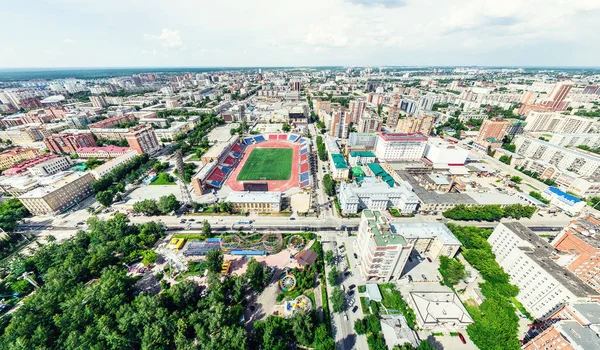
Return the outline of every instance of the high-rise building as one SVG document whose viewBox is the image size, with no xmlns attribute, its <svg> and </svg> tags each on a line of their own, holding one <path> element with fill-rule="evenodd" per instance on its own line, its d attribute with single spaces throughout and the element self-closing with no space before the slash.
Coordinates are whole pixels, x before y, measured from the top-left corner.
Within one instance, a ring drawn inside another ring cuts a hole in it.
<svg viewBox="0 0 600 350">
<path fill-rule="evenodd" d="M 406 238 L 398 232 L 393 232 L 387 219 L 378 211 L 368 209 L 363 210 L 357 238 L 355 242 L 355 250 L 357 251 L 361 275 L 367 281 L 371 280 L 390 281 L 397 280 L 401 278 L 403 270 L 411 253 L 413 246 L 407 242 Z"/>
<path fill-rule="evenodd" d="M 491 138 L 498 140 L 502 140 L 507 134 L 508 129 L 512 123 L 510 121 L 499 118 L 492 118 L 484 121 L 481 126 L 477 138 L 477 142 L 483 142 Z"/>
<path fill-rule="evenodd" d="M 108 106 L 109 105 L 106 100 L 104 96 L 98 96 L 92 95 L 91 97 L 90 95 L 90 100 L 93 106 L 99 108 L 104 108 Z"/>
<path fill-rule="evenodd" d="M 146 153 L 150 155 L 154 154 L 160 149 L 160 145 L 155 133 L 153 129 L 150 125 L 140 125 L 135 127 L 130 128 L 128 132 L 125 137 L 130 147 L 135 150 L 140 154 Z"/>
<path fill-rule="evenodd" d="M 388 113 L 386 121 L 386 127 L 390 128 L 391 129 L 396 129 L 396 127 L 398 123 L 400 115 L 400 110 L 397 106 L 393 106 L 388 109 Z"/>
<path fill-rule="evenodd" d="M 564 115 L 556 112 L 538 111 L 530 111 L 525 121 L 524 131 L 537 132 L 543 132 L 578 133 L 588 133 L 596 123 L 596 120 L 588 117 L 572 115 Z"/>
<path fill-rule="evenodd" d="M 557 249 L 567 254 L 570 258 L 561 264 L 587 284 L 597 291 L 600 291 L 600 221 L 592 216 L 583 216 L 572 220 L 566 228 L 553 240 L 552 245 Z"/>
<path fill-rule="evenodd" d="M 97 145 L 95 140 L 92 134 L 90 133 L 72 134 L 67 133 L 63 134 L 58 134 L 49 136 L 44 139 L 44 143 L 45 143 L 48 150 L 55 153 L 72 153 L 76 152 L 79 148 L 86 147 L 96 147 Z"/>
<path fill-rule="evenodd" d="M 358 122 L 362 115 L 365 111 L 367 104 L 365 101 L 357 100 L 351 100 L 349 104 L 349 108 L 351 115 L 351 122 L 356 123 Z"/>
<path fill-rule="evenodd" d="M 368 111 L 364 111 L 357 120 L 356 124 L 356 128 L 359 133 L 368 133 L 377 132 L 381 130 L 381 121 L 376 113 Z"/>
<path fill-rule="evenodd" d="M 572 82 L 558 82 L 554 87 L 543 104 L 557 110 L 563 110 L 567 108 L 569 102 L 565 102 L 564 100 L 570 91 L 572 87 Z"/>
<path fill-rule="evenodd" d="M 556 249 L 518 221 L 509 223 L 500 223 L 495 229 L 488 239 L 497 262 L 509 276 L 510 282 L 518 287 L 519 293 L 516 297 L 535 318 L 543 318 L 554 312 L 565 303 L 580 303 L 599 299 L 600 295 L 565 268 L 557 264 L 556 259 L 562 258 L 556 255 Z"/>
<path fill-rule="evenodd" d="M 319 114 L 320 111 L 323 110 L 328 114 L 332 113 L 331 112 L 331 101 L 322 100 L 318 99 L 314 99 L 313 102 L 314 113 Z"/>
<path fill-rule="evenodd" d="M 350 127 L 350 114 L 348 110 L 343 107 L 340 107 L 333 110 L 331 116 L 330 130 L 329 134 L 334 137 L 341 138 L 348 138 L 349 131 Z"/>
<path fill-rule="evenodd" d="M 400 119 L 397 124 L 395 128 L 396 132 L 405 133 L 421 133 L 424 135 L 430 135 L 432 130 L 434 126 L 434 116 L 424 115 L 423 116 L 407 117 Z"/>
</svg>

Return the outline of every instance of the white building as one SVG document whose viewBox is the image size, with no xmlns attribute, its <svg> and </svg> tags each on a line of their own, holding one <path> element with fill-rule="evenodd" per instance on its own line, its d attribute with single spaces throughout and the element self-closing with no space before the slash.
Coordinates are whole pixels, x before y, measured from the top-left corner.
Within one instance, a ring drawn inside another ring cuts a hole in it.
<svg viewBox="0 0 600 350">
<path fill-rule="evenodd" d="M 133 150 L 130 150 L 125 153 L 115 158 L 109 160 L 103 164 L 92 170 L 91 169 L 91 173 L 95 179 L 99 179 L 117 167 L 121 165 L 126 163 L 138 155 L 137 151 Z"/>
<path fill-rule="evenodd" d="M 441 255 L 451 258 L 455 257 L 461 246 L 460 242 L 446 226 L 445 224 L 437 222 L 424 222 L 420 223 L 410 222 L 398 222 L 396 223 L 391 223 L 392 232 L 402 234 L 409 244 L 413 245 L 414 249 L 421 255 L 427 255 L 434 259 L 438 259 Z"/>
<path fill-rule="evenodd" d="M 452 329 L 456 330 L 465 328 L 474 322 L 458 296 L 452 290 L 444 291 L 433 291 L 427 290 L 425 291 L 411 291 L 408 298 L 410 306 L 415 310 L 416 321 L 418 326 L 423 329 L 435 329 L 437 328 L 445 330 Z"/>
<path fill-rule="evenodd" d="M 419 203 L 419 198 L 403 185 L 391 187 L 386 183 L 370 177 L 365 177 L 360 184 L 343 182 L 340 183 L 340 192 L 339 197 L 342 213 L 347 214 L 355 214 L 362 209 L 385 210 L 391 207 L 397 208 L 403 213 L 412 213 L 416 210 Z"/>
<path fill-rule="evenodd" d="M 374 153 L 369 151 L 354 151 L 349 153 L 349 162 L 352 167 L 356 166 L 373 163 L 376 161 L 376 157 Z"/>
<path fill-rule="evenodd" d="M 553 259 L 557 257 L 557 250 L 533 232 L 519 222 L 499 224 L 488 239 L 498 263 L 510 277 L 510 282 L 519 288 L 519 293 L 516 297 L 534 317 L 541 318 L 553 312 L 564 303 L 585 302 L 599 295 L 594 290 L 565 268 L 558 265 Z"/>
<path fill-rule="evenodd" d="M 591 148 L 596 148 L 600 147 L 600 134 L 580 133 L 554 133 L 548 142 L 551 144 L 565 147 L 567 146 L 571 147 L 575 147 L 581 145 L 585 145 Z"/>
<path fill-rule="evenodd" d="M 546 112 L 530 111 L 525 121 L 526 124 L 524 128 L 525 131 L 534 132 L 549 132 L 572 133 L 587 133 L 595 126 L 596 122 L 594 119 L 581 116 L 569 115 L 565 115 L 555 112 Z"/>
<path fill-rule="evenodd" d="M 50 175 L 55 174 L 61 171 L 69 168 L 73 163 L 70 157 L 56 157 L 43 162 L 33 166 L 28 169 L 29 173 L 34 176 L 46 176 Z"/>
<path fill-rule="evenodd" d="M 529 158 L 522 162 L 523 166 L 527 169 L 534 166 L 533 161 L 538 160 L 548 163 L 563 171 L 568 170 L 580 176 L 586 177 L 590 176 L 596 178 L 600 177 L 600 157 L 590 154 L 567 148 L 531 137 L 522 135 L 517 135 L 513 141 L 516 147 L 516 152 L 520 155 Z"/>
<path fill-rule="evenodd" d="M 420 160 L 423 156 L 428 139 L 427 137 L 421 134 L 390 133 L 380 132 L 375 150 L 376 157 L 381 160 L 398 161 L 413 161 Z"/>
<path fill-rule="evenodd" d="M 464 165 L 469 154 L 469 151 L 455 144 L 443 140 L 439 138 L 430 138 L 427 143 L 425 149 L 424 157 L 433 164 L 440 164 L 454 166 L 460 166 Z"/>
<path fill-rule="evenodd" d="M 336 154 L 330 154 L 330 170 L 332 174 L 332 178 L 337 181 L 346 180 L 349 176 L 350 170 L 343 155 L 338 153 Z"/>
<path fill-rule="evenodd" d="M 357 253 L 360 266 L 359 269 L 364 280 L 375 280 L 388 281 L 397 280 L 401 278 L 404 267 L 412 250 L 412 247 L 401 234 L 393 233 L 387 220 L 379 211 L 364 210 L 362 214 L 357 238 L 355 242 L 355 250 Z"/>
</svg>

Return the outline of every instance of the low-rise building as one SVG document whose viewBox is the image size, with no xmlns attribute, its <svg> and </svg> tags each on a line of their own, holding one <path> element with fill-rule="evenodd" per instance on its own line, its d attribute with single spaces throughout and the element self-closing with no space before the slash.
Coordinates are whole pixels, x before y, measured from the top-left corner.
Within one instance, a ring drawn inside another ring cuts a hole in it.
<svg viewBox="0 0 600 350">
<path fill-rule="evenodd" d="M 391 281 L 400 279 L 405 265 L 412 250 L 412 247 L 401 234 L 392 232 L 391 228 L 386 218 L 382 215 L 380 211 L 364 210 L 362 214 L 357 239 L 354 244 L 358 255 L 359 267 L 362 277 L 366 280 L 372 280 Z"/>
<path fill-rule="evenodd" d="M 417 324 L 421 329 L 435 329 L 437 328 L 446 330 L 451 329 L 459 330 L 465 328 L 474 322 L 458 296 L 452 290 L 446 291 L 410 291 L 408 299 L 410 304 L 415 312 Z"/>
<path fill-rule="evenodd" d="M 337 181 L 346 180 L 349 176 L 349 172 L 350 170 L 343 155 L 339 153 L 330 154 L 330 170 L 332 174 L 332 178 Z"/>
<path fill-rule="evenodd" d="M 552 205 L 554 205 L 568 213 L 570 215 L 578 215 L 586 205 L 586 203 L 578 198 L 563 191 L 555 187 L 549 186 L 542 193 L 543 197 L 549 200 Z"/>
<path fill-rule="evenodd" d="M 45 154 L 22 162 L 4 171 L 3 174 L 9 176 L 22 174 L 27 172 L 35 176 L 47 176 L 69 168 L 73 163 L 69 157 L 60 157 L 54 154 Z"/>
<path fill-rule="evenodd" d="M 343 214 L 357 214 L 361 209 L 385 210 L 391 207 L 397 208 L 403 213 L 412 213 L 416 210 L 420 200 L 408 189 L 403 185 L 391 187 L 386 183 L 373 178 L 366 177 L 359 184 L 343 182 L 340 183 L 340 192 L 339 197 L 341 210 Z"/>
<path fill-rule="evenodd" d="M 91 172 L 95 179 L 99 179 L 113 170 L 117 167 L 126 163 L 134 158 L 139 155 L 135 150 L 129 149 L 130 150 L 121 155 L 107 161 L 91 171 Z"/>
<path fill-rule="evenodd" d="M 495 229 L 488 239 L 498 263 L 510 277 L 510 282 L 519 288 L 519 293 L 516 297 L 535 318 L 543 318 L 554 312 L 564 303 L 577 303 L 600 300 L 600 294 L 583 282 L 569 270 L 557 264 L 555 260 L 560 258 L 556 249 L 522 224 L 517 222 L 510 223 L 500 223 Z"/>
<path fill-rule="evenodd" d="M 349 153 L 349 160 L 350 166 L 354 167 L 366 164 L 373 163 L 376 161 L 376 157 L 374 153 L 369 151 L 354 151 Z"/>
<path fill-rule="evenodd" d="M 231 191 L 225 201 L 231 203 L 233 210 L 237 212 L 246 212 L 269 213 L 278 213 L 281 209 L 282 192 L 269 192 Z"/>
<path fill-rule="evenodd" d="M 36 148 L 24 148 L 16 147 L 0 152 L 0 169 L 5 169 L 9 168 L 14 165 L 25 160 L 31 159 L 41 155 L 41 151 Z"/>
<path fill-rule="evenodd" d="M 440 164 L 451 166 L 460 166 L 464 165 L 469 154 L 469 151 L 455 144 L 443 140 L 439 138 L 430 138 L 426 144 L 424 158 L 435 165 Z"/>
<path fill-rule="evenodd" d="M 97 147 L 83 147 L 77 150 L 78 158 L 86 159 L 90 158 L 105 159 L 109 159 L 118 157 L 125 154 L 132 149 L 128 147 L 121 147 L 110 145 L 111 146 Z"/>
<path fill-rule="evenodd" d="M 29 211 L 34 215 L 51 215 L 61 213 L 75 206 L 93 193 L 90 186 L 95 178 L 89 173 L 75 172 L 63 177 L 57 181 L 51 184 L 42 187 L 38 187 L 22 195 L 18 198 Z"/>
</svg>

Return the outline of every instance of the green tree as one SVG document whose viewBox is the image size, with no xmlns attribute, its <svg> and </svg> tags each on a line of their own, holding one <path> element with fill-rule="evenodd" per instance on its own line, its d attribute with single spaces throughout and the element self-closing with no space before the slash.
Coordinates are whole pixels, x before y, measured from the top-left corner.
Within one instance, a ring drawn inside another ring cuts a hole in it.
<svg viewBox="0 0 600 350">
<path fill-rule="evenodd" d="M 518 176 L 512 176 L 510 179 L 511 181 L 516 183 L 520 183 L 522 182 L 522 178 Z"/>
<path fill-rule="evenodd" d="M 107 191 L 103 191 L 99 192 L 95 195 L 95 199 L 101 204 L 106 207 L 110 206 L 113 202 L 113 198 L 114 196 L 112 192 L 113 191 L 108 190 Z"/>
<path fill-rule="evenodd" d="M 505 164 L 510 165 L 512 160 L 512 156 L 502 155 L 499 159 L 499 161 Z"/>
<path fill-rule="evenodd" d="M 142 258 L 143 256 L 142 263 L 142 264 L 147 265 L 149 265 L 154 264 L 158 257 L 158 254 L 152 250 L 144 250 L 142 253 Z"/>
<path fill-rule="evenodd" d="M 248 263 L 246 272 L 246 276 L 248 277 L 250 285 L 254 290 L 259 292 L 264 289 L 265 271 L 265 267 L 259 262 L 252 258 Z"/>
<path fill-rule="evenodd" d="M 455 286 L 458 282 L 466 277 L 465 267 L 460 261 L 456 259 L 452 259 L 445 256 L 439 256 L 440 264 L 439 271 L 443 279 L 443 283 L 449 287 Z"/>
<path fill-rule="evenodd" d="M 333 311 L 338 313 L 343 311 L 344 307 L 344 301 L 345 295 L 342 289 L 338 287 L 334 287 L 331 298 L 332 301 Z"/>
<path fill-rule="evenodd" d="M 219 249 L 213 249 L 209 251 L 208 251 L 206 255 L 206 263 L 208 271 L 215 273 L 220 273 L 222 269 L 223 261 L 223 252 Z"/>
<path fill-rule="evenodd" d="M 282 131 L 286 133 L 290 131 L 291 130 L 291 126 L 287 123 L 284 123 L 282 127 Z"/>
<path fill-rule="evenodd" d="M 138 202 L 134 203 L 133 208 L 134 212 L 138 213 L 142 213 L 149 216 L 159 215 L 160 214 L 160 210 L 158 209 L 157 202 L 154 200 L 148 199 Z"/>
<path fill-rule="evenodd" d="M 181 204 L 173 194 L 172 194 L 165 196 L 161 196 L 158 201 L 157 206 L 158 210 L 164 215 L 166 215 L 180 208 Z"/>
<path fill-rule="evenodd" d="M 296 339 L 299 343 L 303 345 L 308 346 L 313 342 L 314 334 L 315 329 L 314 328 L 315 323 L 312 319 L 309 313 L 301 312 L 297 312 L 290 320 L 293 332 Z"/>
<path fill-rule="evenodd" d="M 328 196 L 332 196 L 335 195 L 335 183 L 329 174 L 325 174 L 323 177 L 323 185 L 325 192 Z"/>
<path fill-rule="evenodd" d="M 212 237 L 212 231 L 210 223 L 206 220 L 203 220 L 202 225 L 202 235 L 209 238 Z"/>
<path fill-rule="evenodd" d="M 337 281 L 340 275 L 336 267 L 335 266 L 329 271 L 328 276 L 328 281 L 331 286 L 333 286 L 337 285 Z"/>
<path fill-rule="evenodd" d="M 317 350 L 335 350 L 335 342 L 327 330 L 326 326 L 323 324 L 321 324 L 316 328 L 315 333 L 313 347 Z"/>
<path fill-rule="evenodd" d="M 379 334 L 381 331 L 381 324 L 379 318 L 375 315 L 367 315 L 364 319 L 367 331 L 373 334 Z"/>
<path fill-rule="evenodd" d="M 366 334 L 367 329 L 366 328 L 365 322 L 361 319 L 356 319 L 354 323 L 354 329 L 357 334 L 360 335 Z"/>
<path fill-rule="evenodd" d="M 325 262 L 329 265 L 333 265 L 334 261 L 334 254 L 332 250 L 329 250 L 325 252 L 325 257 L 324 255 Z"/>
</svg>

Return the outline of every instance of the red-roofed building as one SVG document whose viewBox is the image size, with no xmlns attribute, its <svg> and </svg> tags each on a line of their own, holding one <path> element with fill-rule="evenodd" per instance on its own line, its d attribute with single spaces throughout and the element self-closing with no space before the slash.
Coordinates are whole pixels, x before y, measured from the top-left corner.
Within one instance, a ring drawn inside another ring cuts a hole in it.
<svg viewBox="0 0 600 350">
<path fill-rule="evenodd" d="M 95 140 L 92 134 L 88 134 L 84 133 L 80 134 L 70 134 L 62 134 L 52 135 L 45 138 L 44 141 L 49 151 L 56 153 L 71 153 L 76 152 L 79 148 L 84 147 L 96 147 L 97 145 Z"/>
<path fill-rule="evenodd" d="M 99 128 L 97 129 L 110 128 L 119 124 L 132 122 L 136 120 L 135 116 L 132 114 L 123 114 L 123 115 L 112 117 L 89 125 L 89 128 L 92 129 Z"/>
</svg>

